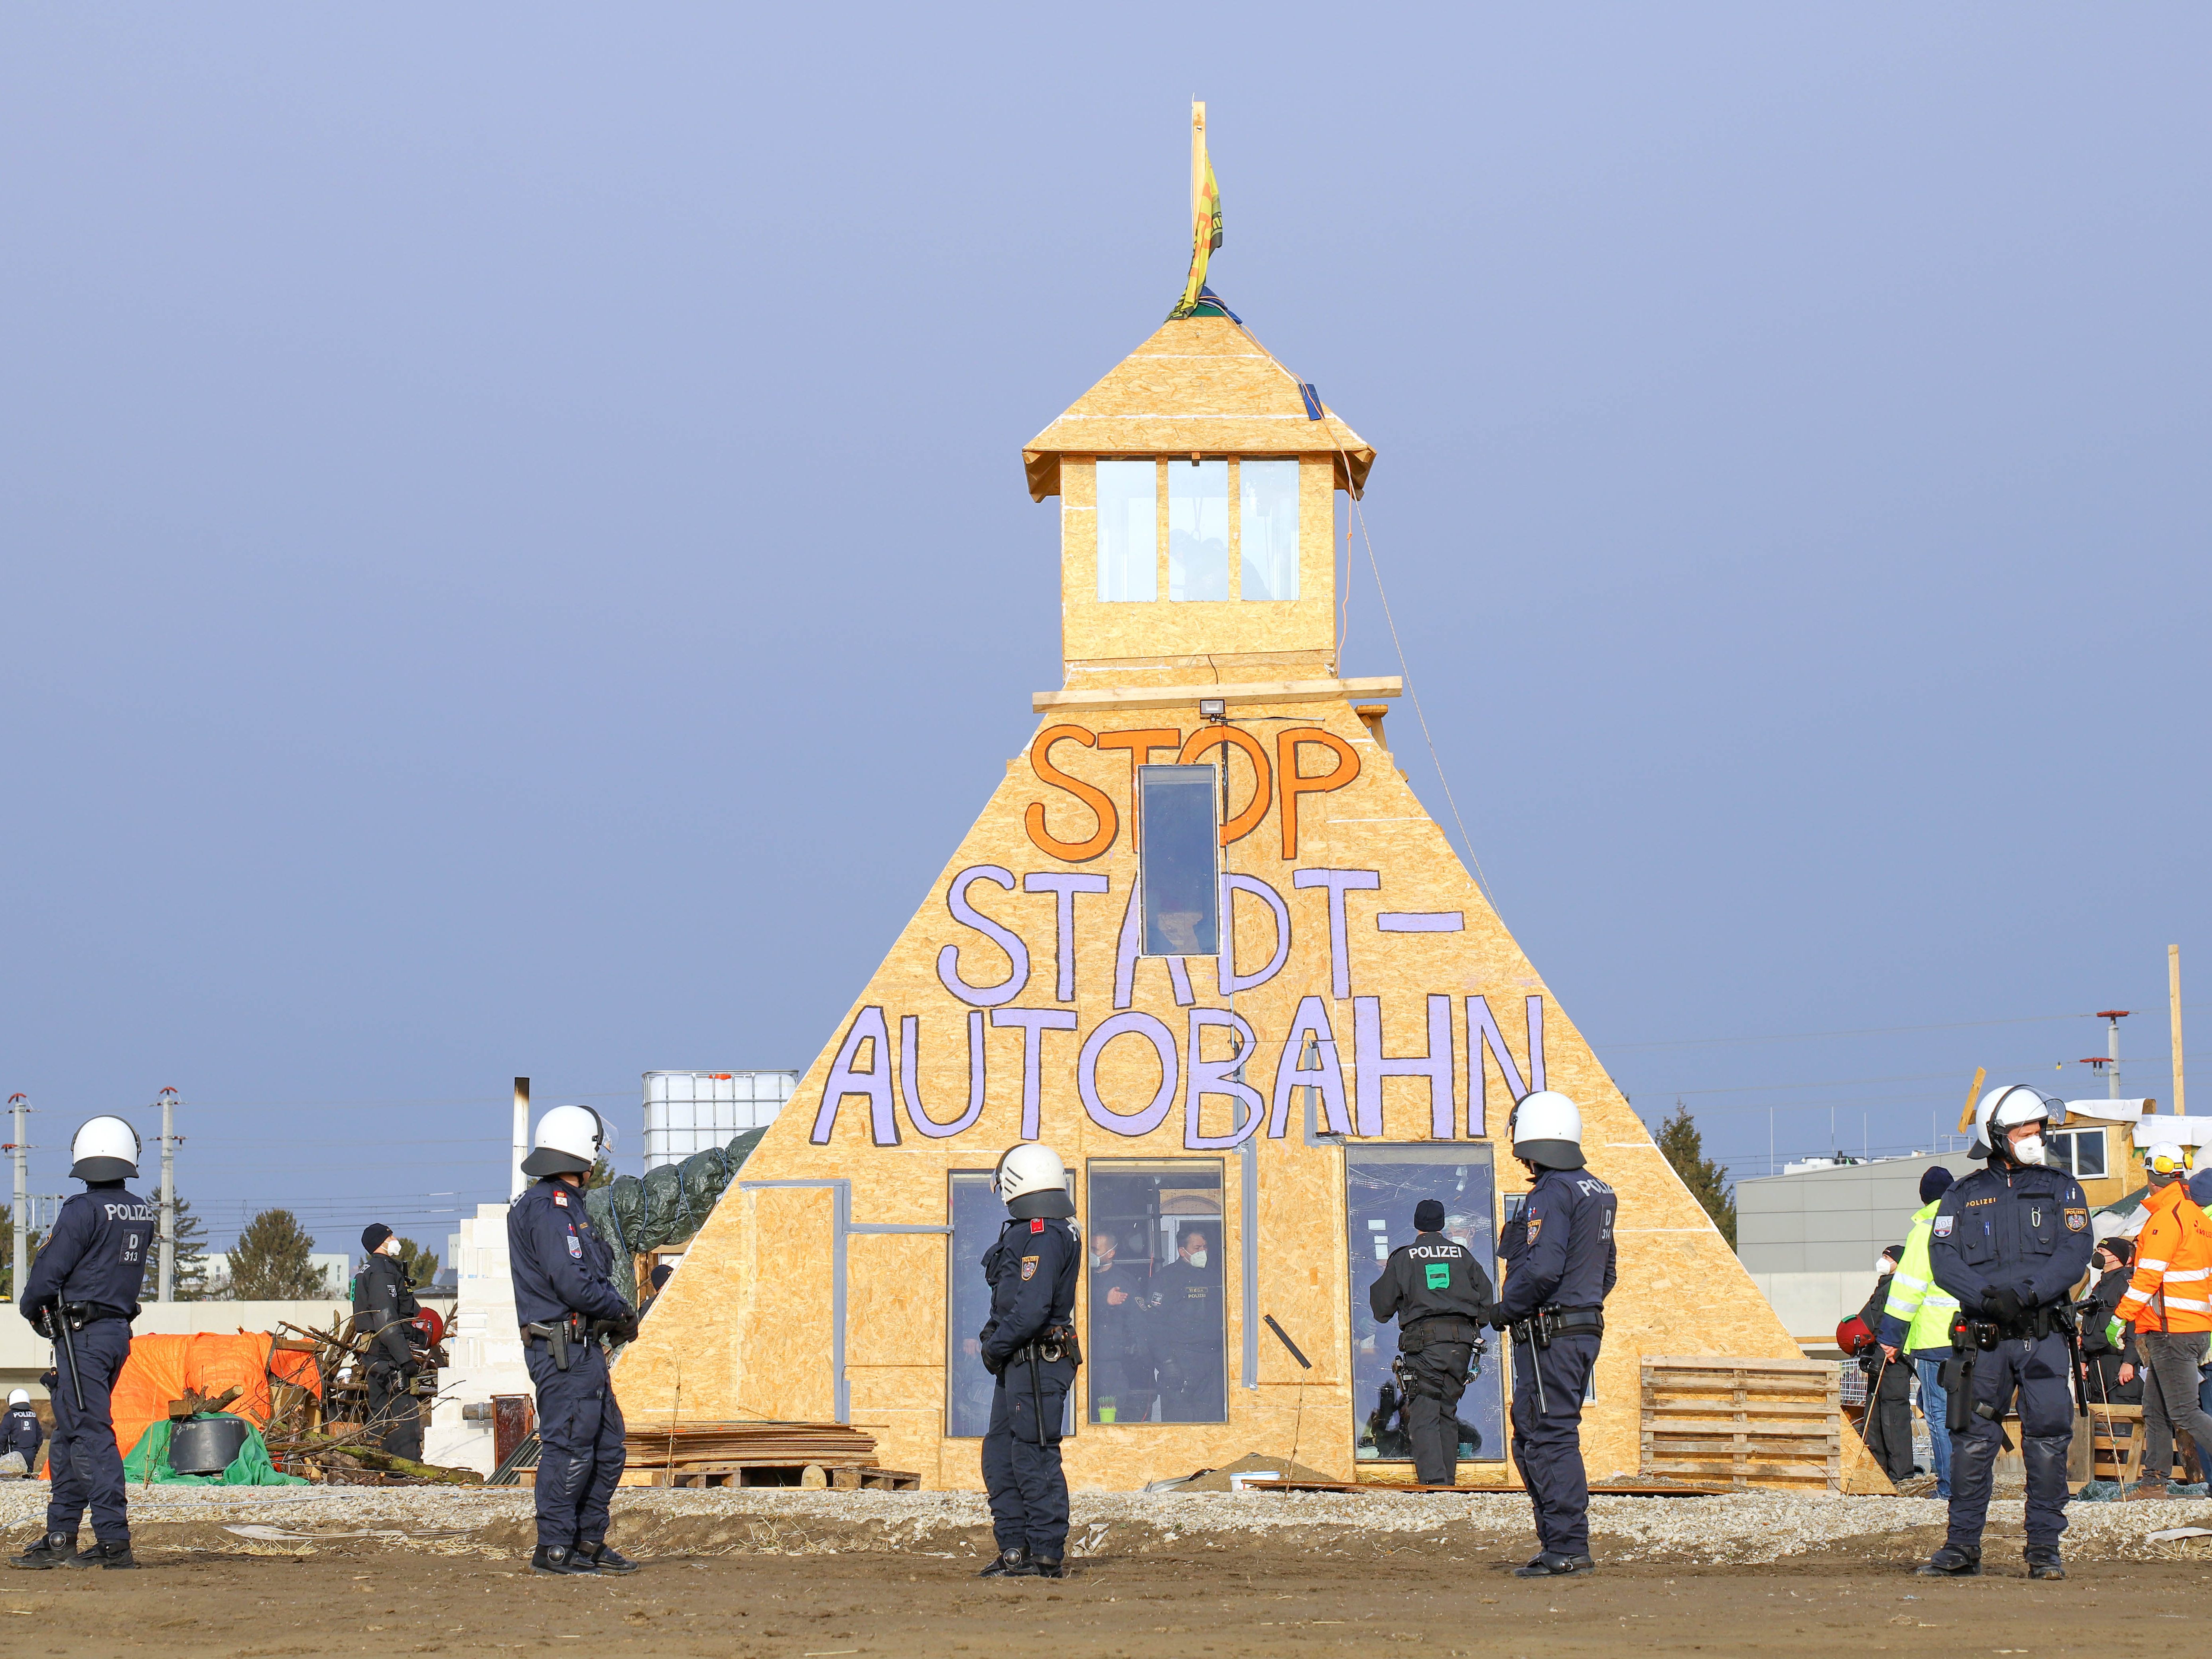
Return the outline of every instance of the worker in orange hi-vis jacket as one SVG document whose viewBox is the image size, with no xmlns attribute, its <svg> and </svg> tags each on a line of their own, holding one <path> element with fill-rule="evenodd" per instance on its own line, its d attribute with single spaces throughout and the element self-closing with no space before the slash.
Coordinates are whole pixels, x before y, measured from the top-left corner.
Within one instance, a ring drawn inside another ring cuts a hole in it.
<svg viewBox="0 0 2212 1659">
<path fill-rule="evenodd" d="M 2212 1419 L 2198 1405 L 2198 1382 L 2212 1330 L 2212 1218 L 2188 1196 L 2188 1163 L 2180 1146 L 2164 1143 L 2151 1147 L 2144 1160 L 2150 1190 L 2143 1203 L 2148 1217 L 2137 1239 L 2134 1272 L 2126 1293 L 2113 1312 L 2115 1322 L 2134 1324 L 2143 1364 L 2144 1471 L 2131 1496 L 2165 1498 L 2176 1431 L 2189 1432 L 2203 1456 L 2212 1457 Z"/>
</svg>

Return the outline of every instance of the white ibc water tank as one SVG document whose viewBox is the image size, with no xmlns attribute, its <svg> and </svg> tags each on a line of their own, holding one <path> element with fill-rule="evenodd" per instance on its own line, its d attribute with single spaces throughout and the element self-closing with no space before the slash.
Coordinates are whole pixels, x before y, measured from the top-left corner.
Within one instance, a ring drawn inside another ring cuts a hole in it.
<svg viewBox="0 0 2212 1659">
<path fill-rule="evenodd" d="M 799 1073 L 794 1070 L 726 1072 L 657 1071 L 643 1073 L 645 1125 L 644 1168 L 648 1170 L 663 1164 L 678 1163 L 696 1152 L 724 1145 L 735 1134 L 771 1123 L 794 1090 Z"/>
</svg>

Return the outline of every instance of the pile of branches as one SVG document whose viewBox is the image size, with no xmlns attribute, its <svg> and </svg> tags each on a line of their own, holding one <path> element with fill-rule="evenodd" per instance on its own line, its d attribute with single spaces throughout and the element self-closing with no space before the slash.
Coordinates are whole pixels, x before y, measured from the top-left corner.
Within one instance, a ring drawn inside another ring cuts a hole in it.
<svg viewBox="0 0 2212 1659">
<path fill-rule="evenodd" d="M 339 1381 L 343 1371 L 358 1378 L 368 1364 L 368 1340 L 351 1334 L 346 1317 L 334 1315 L 329 1330 L 309 1329 L 286 1322 L 282 1328 L 313 1346 L 322 1386 L 319 1392 L 272 1381 L 270 1419 L 262 1431 L 270 1458 L 280 1471 L 306 1476 L 320 1483 L 346 1485 L 482 1485 L 483 1477 L 477 1471 L 421 1462 L 384 1451 L 380 1443 L 391 1425 L 384 1418 L 367 1419 L 365 1387 L 356 1381 Z M 417 1395 L 417 1407 L 426 1425 L 437 1396 Z M 445 1355 L 434 1348 L 423 1356 L 426 1366 L 435 1365 Z"/>
</svg>

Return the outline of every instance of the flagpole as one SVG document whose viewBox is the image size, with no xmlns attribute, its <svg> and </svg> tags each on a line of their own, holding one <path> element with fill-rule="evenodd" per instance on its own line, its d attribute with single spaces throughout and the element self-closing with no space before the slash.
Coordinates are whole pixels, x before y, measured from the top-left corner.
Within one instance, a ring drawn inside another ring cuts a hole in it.
<svg viewBox="0 0 2212 1659">
<path fill-rule="evenodd" d="M 1191 108 L 1192 138 L 1190 191 L 1190 222 L 1195 227 L 1203 196 L 1206 168 L 1206 106 L 1203 101 L 1194 100 Z"/>
</svg>

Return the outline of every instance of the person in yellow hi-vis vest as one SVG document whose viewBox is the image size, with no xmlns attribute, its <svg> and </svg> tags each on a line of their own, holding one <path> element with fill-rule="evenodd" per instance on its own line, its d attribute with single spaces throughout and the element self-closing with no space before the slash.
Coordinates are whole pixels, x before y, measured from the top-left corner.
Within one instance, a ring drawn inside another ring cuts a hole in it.
<svg viewBox="0 0 2212 1659">
<path fill-rule="evenodd" d="M 2134 1325 L 2143 1370 L 2144 1460 L 2135 1497 L 2165 1497 L 2176 1430 L 2189 1433 L 2203 1455 L 2212 1455 L 2212 1418 L 2198 1404 L 2198 1382 L 2212 1328 L 2212 1218 L 2188 1196 L 2186 1158 L 2179 1146 L 2161 1142 L 2144 1156 L 2149 1190 L 2143 1202 L 2148 1218 L 2137 1237 L 2134 1271 L 2127 1292 L 2112 1313 L 2117 1322 Z"/>
<path fill-rule="evenodd" d="M 1876 1335 L 1888 1363 L 1909 1359 L 1920 1382 L 1922 1413 L 1929 1426 L 1937 1499 L 1948 1501 L 1950 1496 L 1951 1446 L 1948 1425 L 1948 1396 L 1941 1377 L 1941 1364 L 1951 1356 L 1950 1326 L 1960 1304 L 1934 1282 L 1929 1263 L 1929 1243 L 1932 1224 L 1942 1197 L 1954 1180 L 1948 1170 L 1937 1164 L 1923 1170 L 1918 1189 L 1922 1205 L 1911 1218 L 1902 1261 L 1890 1279 L 1890 1292 Z"/>
</svg>

